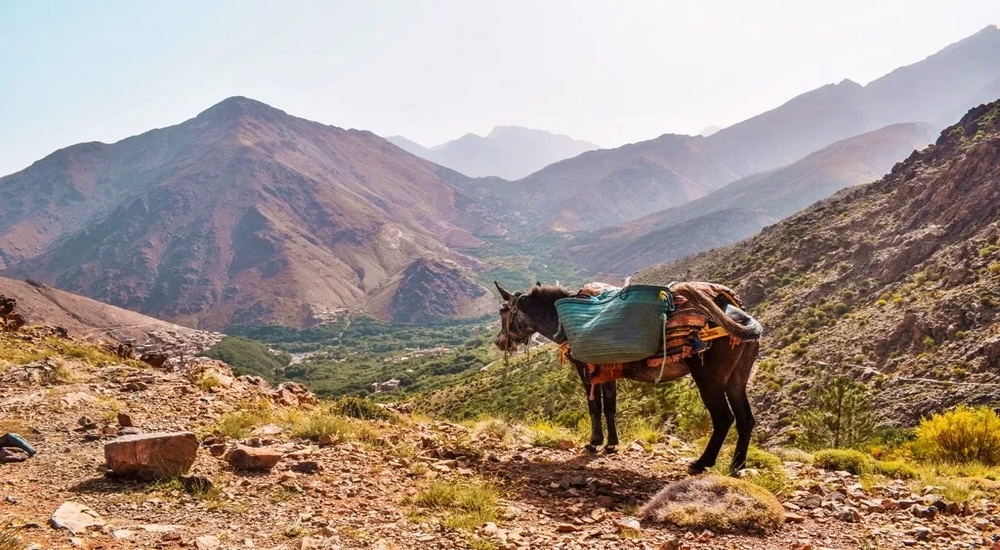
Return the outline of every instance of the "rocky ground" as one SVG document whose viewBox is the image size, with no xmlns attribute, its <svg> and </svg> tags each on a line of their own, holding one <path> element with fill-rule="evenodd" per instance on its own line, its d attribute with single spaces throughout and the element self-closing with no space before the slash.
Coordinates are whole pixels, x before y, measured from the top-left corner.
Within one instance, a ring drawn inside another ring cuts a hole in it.
<svg viewBox="0 0 1000 550">
<path fill-rule="evenodd" d="M 155 370 L 135 362 L 121 364 L 69 355 L 20 366 L 0 360 L 0 432 L 18 432 L 34 446 L 38 454 L 20 463 L 0 464 L 0 525 L 13 525 L 26 548 L 382 548 L 570 549 L 631 548 L 784 548 L 999 548 L 1000 522 L 997 501 L 974 498 L 965 503 L 947 501 L 936 487 L 886 479 L 864 480 L 843 472 L 826 472 L 798 462 L 785 462 L 789 487 L 782 499 L 786 514 L 782 527 L 770 534 L 723 534 L 704 529 L 687 530 L 637 519 L 639 507 L 665 485 L 686 477 L 683 469 L 693 450 L 673 439 L 652 445 L 626 444 L 618 455 L 591 457 L 564 441 L 543 448 L 495 430 L 478 430 L 393 410 L 389 421 L 343 419 L 348 428 L 316 441 L 297 436 L 293 425 L 324 407 L 296 384 L 273 390 L 256 377 L 233 377 L 224 365 L 205 361 L 183 375 Z M 200 442 L 189 477 L 157 482 L 142 482 L 108 475 L 104 446 L 125 434 L 157 432 L 193 432 Z M 494 518 L 472 523 L 455 508 L 428 506 L 421 500 L 432 487 L 490 487 L 497 495 Z M 243 437 L 212 434 L 232 433 L 232 419 L 268 409 L 271 423 L 251 428 Z M 247 472 L 232 453 L 236 445 L 263 458 L 262 472 Z M 0 334 L 1 345 L 15 336 Z"/>
</svg>

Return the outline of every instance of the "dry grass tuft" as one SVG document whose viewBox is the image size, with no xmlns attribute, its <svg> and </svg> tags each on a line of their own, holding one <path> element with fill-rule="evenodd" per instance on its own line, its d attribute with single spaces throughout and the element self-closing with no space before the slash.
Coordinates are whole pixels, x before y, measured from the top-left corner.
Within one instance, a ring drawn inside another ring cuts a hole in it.
<svg viewBox="0 0 1000 550">
<path fill-rule="evenodd" d="M 640 509 L 640 515 L 645 519 L 672 524 L 682 528 L 698 530 L 707 529 L 717 532 L 771 532 L 782 526 L 784 515 L 783 507 L 773 495 L 759 486 L 737 479 L 713 475 L 689 478 L 670 484 L 654 496 L 652 500 Z"/>
<path fill-rule="evenodd" d="M 413 503 L 419 508 L 440 511 L 444 511 L 446 515 L 442 523 L 446 528 L 472 530 L 487 522 L 496 521 L 498 514 L 498 506 L 499 492 L 496 486 L 490 483 L 475 482 L 469 483 L 452 480 L 440 480 L 432 483 L 415 496 Z"/>
<path fill-rule="evenodd" d="M 22 550 L 26 547 L 18 535 L 17 530 L 13 527 L 9 525 L 0 525 L 0 550 Z"/>
</svg>

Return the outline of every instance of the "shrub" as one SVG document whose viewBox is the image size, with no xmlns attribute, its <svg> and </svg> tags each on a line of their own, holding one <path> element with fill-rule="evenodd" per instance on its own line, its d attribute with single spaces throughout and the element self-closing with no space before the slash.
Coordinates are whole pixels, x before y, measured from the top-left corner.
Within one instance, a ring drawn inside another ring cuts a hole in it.
<svg viewBox="0 0 1000 550">
<path fill-rule="evenodd" d="M 474 529 L 487 522 L 491 522 L 497 519 L 497 507 L 499 492 L 495 486 L 489 483 L 475 483 L 463 484 L 456 481 L 443 480 L 434 482 L 415 496 L 414 503 L 417 507 L 448 512 L 443 525 L 455 529 Z"/>
<path fill-rule="evenodd" d="M 640 515 L 647 519 L 669 523 L 685 529 L 696 530 L 709 529 L 716 532 L 748 531 L 767 532 L 775 530 L 783 524 L 784 509 L 777 499 L 765 489 L 742 480 L 716 475 L 705 475 L 679 481 L 668 485 L 639 510 Z"/>
<path fill-rule="evenodd" d="M 916 430 L 916 440 L 913 448 L 921 455 L 929 459 L 955 463 L 979 463 L 991 466 L 1000 465 L 1000 415 L 986 407 L 970 408 L 962 405 L 954 409 L 931 417 L 922 421 Z"/>
<path fill-rule="evenodd" d="M 496 418 L 485 418 L 476 422 L 472 429 L 472 435 L 476 438 L 483 438 L 481 437 L 492 438 L 504 442 L 511 433 L 511 425 L 502 419 Z"/>
<path fill-rule="evenodd" d="M 213 429 L 215 435 L 239 439 L 247 437 L 253 429 L 271 422 L 273 413 L 270 403 L 264 400 L 258 400 L 245 403 L 236 411 L 223 415 Z"/>
<path fill-rule="evenodd" d="M 857 475 L 872 473 L 875 471 L 875 459 L 872 457 L 860 451 L 849 449 L 827 449 L 814 453 L 814 466 L 827 470 L 836 471 L 845 471 Z"/>
<path fill-rule="evenodd" d="M 571 433 L 566 429 L 548 422 L 536 422 L 528 426 L 530 441 L 531 445 L 539 447 L 554 447 L 558 445 L 560 441 L 571 441 L 574 439 Z"/>
<path fill-rule="evenodd" d="M 868 387 L 863 384 L 856 382 L 845 376 L 837 376 L 832 381 L 817 383 L 810 393 L 809 406 L 797 417 L 803 429 L 802 443 L 811 448 L 833 447 L 838 448 L 850 448 L 860 446 L 874 437 L 876 428 L 872 413 Z"/>
<path fill-rule="evenodd" d="M 277 355 L 271 353 L 260 343 L 237 337 L 226 336 L 217 344 L 200 355 L 225 362 L 232 367 L 233 371 L 238 375 L 250 374 L 259 376 L 273 383 L 279 379 L 282 369 L 290 363 L 291 356 L 286 353 Z"/>
<path fill-rule="evenodd" d="M 349 419 L 318 408 L 307 415 L 295 418 L 290 421 L 290 429 L 293 436 L 317 441 L 324 436 L 331 436 L 342 440 L 353 439 L 357 434 L 357 430 L 353 422 Z"/>
<path fill-rule="evenodd" d="M 899 479 L 908 479 L 917 477 L 918 471 L 901 461 L 886 462 L 877 460 L 871 456 L 860 451 L 848 449 L 828 449 L 819 451 L 814 454 L 814 466 L 833 471 L 845 471 L 857 475 L 864 475 L 877 474 Z"/>
<path fill-rule="evenodd" d="M 347 396 L 336 401 L 331 405 L 331 410 L 337 414 L 361 420 L 379 420 L 392 421 L 397 419 L 397 417 L 379 405 L 375 403 L 359 397 Z"/>
<path fill-rule="evenodd" d="M 214 388 L 222 385 L 222 382 L 216 373 L 212 371 L 207 371 L 202 374 L 196 382 L 196 386 L 203 392 L 208 392 Z"/>
</svg>

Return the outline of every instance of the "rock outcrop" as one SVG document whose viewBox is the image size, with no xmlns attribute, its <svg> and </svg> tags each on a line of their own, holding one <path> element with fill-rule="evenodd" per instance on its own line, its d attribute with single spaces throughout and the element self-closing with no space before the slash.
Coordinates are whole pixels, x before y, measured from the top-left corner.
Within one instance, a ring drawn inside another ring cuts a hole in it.
<svg viewBox="0 0 1000 550">
<path fill-rule="evenodd" d="M 135 477 L 142 479 L 153 479 L 175 477 L 187 473 L 195 461 L 199 445 L 197 438 L 193 432 L 176 432 L 174 433 L 158 433 L 131 435 L 120 437 L 106 444 L 104 448 L 106 462 L 110 470 L 117 475 Z"/>
</svg>

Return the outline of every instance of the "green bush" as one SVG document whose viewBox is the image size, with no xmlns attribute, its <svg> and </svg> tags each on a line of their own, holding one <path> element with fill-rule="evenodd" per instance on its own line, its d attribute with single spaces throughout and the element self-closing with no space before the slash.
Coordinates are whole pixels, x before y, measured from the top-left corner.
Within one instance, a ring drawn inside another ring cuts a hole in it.
<svg viewBox="0 0 1000 550">
<path fill-rule="evenodd" d="M 830 380 L 819 380 L 810 392 L 808 405 L 797 417 L 803 431 L 800 443 L 810 448 L 856 448 L 871 440 L 876 435 L 876 427 L 872 414 L 869 390 L 864 384 L 856 382 L 845 376 L 838 376 Z"/>
<path fill-rule="evenodd" d="M 226 336 L 217 344 L 199 355 L 225 362 L 232 367 L 234 372 L 239 375 L 253 375 L 260 376 L 272 383 L 282 378 L 282 370 L 291 362 L 291 356 L 286 353 L 278 355 L 272 354 L 260 343 L 237 337 Z"/>
<path fill-rule="evenodd" d="M 350 396 L 339 398 L 331 405 L 331 409 L 334 413 L 353 418 L 363 420 L 379 420 L 394 421 L 397 417 L 379 405 L 366 399 Z"/>
<path fill-rule="evenodd" d="M 913 447 L 919 455 L 929 459 L 955 463 L 979 463 L 990 466 L 1000 465 L 1000 416 L 988 407 L 978 407 L 972 408 L 962 405 L 954 409 L 934 416 L 921 422 L 916 431 L 916 440 Z"/>
<path fill-rule="evenodd" d="M 814 466 L 832 471 L 845 471 L 856 475 L 877 474 L 899 479 L 908 479 L 917 477 L 918 471 L 901 461 L 886 462 L 877 460 L 871 456 L 860 451 L 849 449 L 826 449 L 814 453 Z"/>
</svg>

